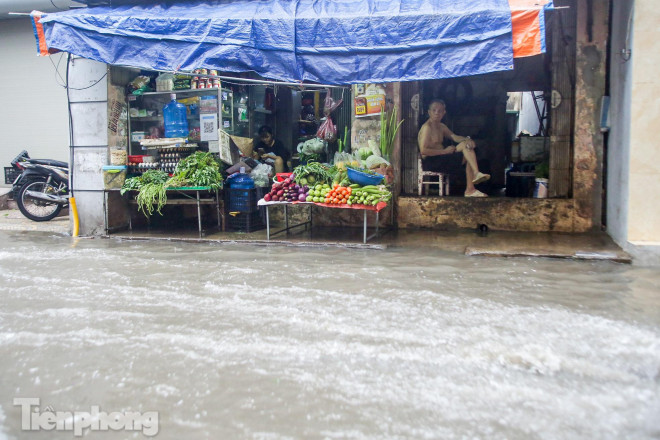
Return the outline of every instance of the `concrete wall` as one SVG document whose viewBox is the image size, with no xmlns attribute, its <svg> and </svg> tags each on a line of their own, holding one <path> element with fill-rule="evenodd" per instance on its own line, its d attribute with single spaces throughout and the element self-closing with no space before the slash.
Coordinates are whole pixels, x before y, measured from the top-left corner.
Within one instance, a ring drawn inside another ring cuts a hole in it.
<svg viewBox="0 0 660 440">
<path fill-rule="evenodd" d="M 655 196 L 660 189 L 660 151 L 656 137 L 657 127 L 660 122 L 660 102 L 657 98 L 660 87 L 656 66 L 660 58 L 660 4 L 652 0 L 634 0 L 627 0 L 614 3 L 612 34 L 612 60 L 610 69 L 612 105 L 612 127 L 609 141 L 608 170 L 608 232 L 622 247 L 636 257 L 637 262 L 643 264 L 660 264 L 660 205 L 655 202 Z M 622 50 L 630 50 L 630 55 L 622 54 Z M 628 20 L 632 9 L 632 21 Z"/>
<path fill-rule="evenodd" d="M 632 31 L 629 26 L 633 5 L 633 0 L 621 0 L 613 3 L 611 37 L 610 81 L 609 94 L 611 98 L 610 109 L 611 126 L 608 139 L 607 174 L 608 178 L 606 187 L 607 197 L 607 232 L 618 244 L 623 245 L 627 242 L 629 177 L 630 147 L 630 132 L 631 116 L 630 112 L 632 85 L 632 60 L 621 51 L 632 48 L 626 45 L 632 43 Z"/>
<path fill-rule="evenodd" d="M 69 161 L 69 131 L 66 91 L 58 82 L 63 83 L 62 79 L 57 78 L 55 68 L 48 57 L 38 57 L 31 24 L 28 17 L 0 21 L 0 58 L 2 65 L 0 72 L 0 94 L 2 101 L 0 108 L 0 131 L 3 135 L 3 140 L 0 144 L 0 163 L 4 168 L 23 149 L 27 149 L 32 158 L 48 158 Z M 63 78 L 67 59 L 63 58 L 59 68 Z M 66 54 L 56 54 L 50 58 L 57 64 L 61 56 L 66 57 Z M 5 184 L 3 174 L 0 184 Z"/>
<path fill-rule="evenodd" d="M 654 0 L 635 0 L 634 16 L 634 33 L 632 53 L 632 82 L 630 144 L 630 180 L 628 240 L 635 244 L 660 244 L 660 204 L 652 202 L 660 187 L 660 148 L 658 148 L 657 129 L 660 122 L 660 79 L 658 75 L 657 66 L 660 56 L 660 4 Z"/>
</svg>

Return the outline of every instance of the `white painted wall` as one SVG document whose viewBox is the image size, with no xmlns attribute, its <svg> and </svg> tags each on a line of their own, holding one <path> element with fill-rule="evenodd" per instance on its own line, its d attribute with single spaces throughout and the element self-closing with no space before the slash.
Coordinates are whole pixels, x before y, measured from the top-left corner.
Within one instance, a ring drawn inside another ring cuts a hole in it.
<svg viewBox="0 0 660 440">
<path fill-rule="evenodd" d="M 613 3 L 612 18 L 610 77 L 610 123 L 611 127 L 608 138 L 607 169 L 607 184 L 606 188 L 607 200 L 607 230 L 610 236 L 624 248 L 627 240 L 629 176 L 630 144 L 630 114 L 632 82 L 632 60 L 621 55 L 622 50 L 626 50 L 626 40 L 632 38 L 632 29 L 628 33 L 628 23 L 632 8 L 632 0 L 621 0 Z M 631 39 L 628 44 L 633 44 Z"/>
<path fill-rule="evenodd" d="M 534 103 L 534 99 L 531 92 L 522 92 L 522 98 L 521 107 L 519 115 L 519 127 L 518 132 L 525 130 L 529 132 L 532 136 L 536 136 L 539 130 L 540 124 Z M 539 107 L 539 111 L 543 111 L 543 103 L 540 99 L 538 102 Z M 544 92 L 539 91 L 535 94 L 540 95 Z"/>
<path fill-rule="evenodd" d="M 660 122 L 660 80 L 657 69 L 660 53 L 660 4 L 655 0 L 635 0 L 634 15 L 634 38 L 632 42 L 632 84 L 630 140 L 630 183 L 628 237 L 629 242 L 644 244 L 649 243 L 660 244 L 660 204 L 652 200 L 660 189 L 660 149 L 658 145 L 657 135 Z"/>
<path fill-rule="evenodd" d="M 656 72 L 656 66 L 660 60 L 660 5 L 654 0 L 622 0 L 613 2 L 611 60 L 610 66 L 611 128 L 608 143 L 607 212 L 607 231 L 620 246 L 633 255 L 639 264 L 660 265 L 660 205 L 654 199 L 660 189 L 660 151 L 657 140 L 657 128 L 660 123 L 660 101 L 657 97 L 660 92 L 660 80 Z M 623 54 L 621 50 L 630 50 L 630 58 Z M 628 19 L 633 10 L 632 21 Z"/>
<path fill-rule="evenodd" d="M 0 60 L 2 60 L 0 71 L 0 132 L 4 136 L 0 146 L 0 167 L 10 166 L 10 161 L 23 149 L 27 149 L 32 158 L 48 158 L 69 161 L 69 130 L 66 90 L 57 83 L 54 66 L 47 57 L 38 57 L 35 40 L 29 18 L 19 18 L 8 20 L 0 20 Z M 65 57 L 60 66 L 63 78 L 66 65 Z M 57 54 L 51 57 L 55 63 L 64 55 Z M 0 184 L 4 184 L 4 174 L 0 179 Z"/>
</svg>

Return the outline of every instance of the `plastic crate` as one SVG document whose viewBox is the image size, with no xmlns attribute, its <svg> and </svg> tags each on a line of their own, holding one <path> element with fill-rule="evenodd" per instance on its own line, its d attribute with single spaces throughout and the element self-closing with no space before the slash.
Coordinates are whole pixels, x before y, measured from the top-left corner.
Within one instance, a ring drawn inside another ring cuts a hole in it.
<svg viewBox="0 0 660 440">
<path fill-rule="evenodd" d="M 226 202 L 225 206 L 227 206 L 228 212 L 252 213 L 258 210 L 257 203 L 257 189 L 255 188 L 247 189 L 225 188 L 225 194 Z"/>
<path fill-rule="evenodd" d="M 234 215 L 228 215 L 228 226 L 230 230 L 245 232 L 252 232 L 266 228 L 259 210 L 254 212 L 248 213 L 240 212 Z"/>
<path fill-rule="evenodd" d="M 17 176 L 21 174 L 21 170 L 14 169 L 13 167 L 4 167 L 5 180 L 5 184 L 9 185 L 13 183 Z"/>
</svg>

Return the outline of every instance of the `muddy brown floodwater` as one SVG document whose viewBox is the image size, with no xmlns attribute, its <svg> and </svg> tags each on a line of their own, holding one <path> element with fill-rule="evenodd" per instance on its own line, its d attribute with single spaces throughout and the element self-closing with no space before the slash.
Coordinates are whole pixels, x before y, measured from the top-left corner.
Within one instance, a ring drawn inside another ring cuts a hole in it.
<svg viewBox="0 0 660 440">
<path fill-rule="evenodd" d="M 14 404 L 14 398 L 40 398 L 37 415 L 50 411 L 88 411 L 95 405 L 108 412 L 157 412 L 159 439 L 422 438 L 547 439 L 588 438 L 608 439 L 660 437 L 660 272 L 656 269 L 602 262 L 467 257 L 428 249 L 368 250 L 105 240 L 79 240 L 53 235 L 0 232 L 0 438 L 74 439 L 73 431 L 22 431 L 21 407 Z M 86 438 L 142 438 L 143 431 L 88 432 Z"/>
</svg>

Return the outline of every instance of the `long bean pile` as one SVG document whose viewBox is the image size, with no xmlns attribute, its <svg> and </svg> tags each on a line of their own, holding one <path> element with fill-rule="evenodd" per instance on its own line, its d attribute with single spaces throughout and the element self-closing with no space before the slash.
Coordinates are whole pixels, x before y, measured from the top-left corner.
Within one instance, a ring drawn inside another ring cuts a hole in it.
<svg viewBox="0 0 660 440">
<path fill-rule="evenodd" d="M 145 216 L 151 216 L 154 211 L 154 205 L 156 206 L 155 210 L 162 215 L 161 209 L 166 204 L 167 198 L 165 185 L 161 183 L 147 183 L 141 187 L 136 198 L 139 210 L 143 212 Z"/>
</svg>

